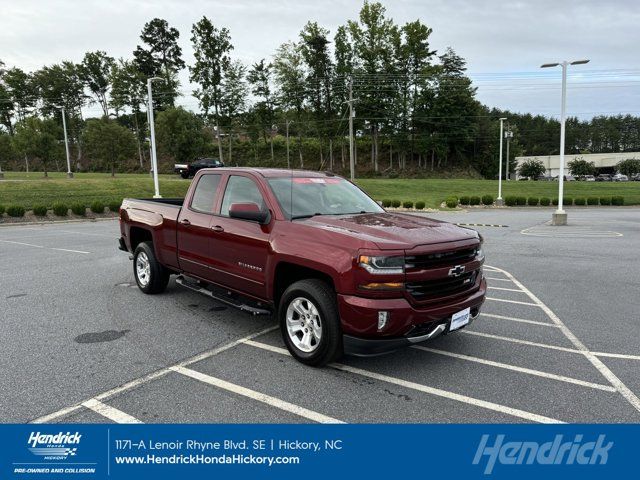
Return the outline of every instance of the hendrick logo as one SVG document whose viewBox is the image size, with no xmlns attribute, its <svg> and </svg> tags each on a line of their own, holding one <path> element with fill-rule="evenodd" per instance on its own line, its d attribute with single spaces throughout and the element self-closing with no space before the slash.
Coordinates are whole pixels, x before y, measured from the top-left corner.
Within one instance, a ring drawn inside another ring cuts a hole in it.
<svg viewBox="0 0 640 480">
<path fill-rule="evenodd" d="M 76 456 L 77 446 L 80 442 L 82 435 L 78 432 L 73 433 L 69 432 L 60 432 L 56 434 L 43 434 L 39 432 L 31 432 L 27 442 L 30 450 L 32 454 L 43 457 L 47 460 L 65 460 L 69 456 Z M 71 448 L 69 445 L 73 445 Z"/>
<path fill-rule="evenodd" d="M 484 470 L 484 474 L 491 474 L 496 464 L 507 465 L 571 465 L 575 464 L 582 465 L 605 465 L 608 460 L 608 453 L 615 442 L 605 443 L 606 436 L 603 434 L 598 436 L 596 441 L 583 442 L 583 435 L 575 435 L 573 440 L 563 441 L 565 437 L 561 434 L 556 435 L 553 441 L 543 443 L 539 442 L 505 441 L 505 434 L 497 435 L 492 445 L 489 445 L 490 434 L 483 435 L 472 463 L 476 465 L 480 463 L 483 457 L 487 456 L 487 463 Z"/>
</svg>

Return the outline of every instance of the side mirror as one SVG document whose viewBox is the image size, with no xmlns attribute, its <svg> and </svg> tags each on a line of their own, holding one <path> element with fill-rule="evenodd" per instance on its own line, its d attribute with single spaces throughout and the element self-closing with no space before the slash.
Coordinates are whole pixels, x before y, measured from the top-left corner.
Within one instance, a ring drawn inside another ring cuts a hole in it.
<svg viewBox="0 0 640 480">
<path fill-rule="evenodd" d="M 234 218 L 252 221 L 262 224 L 266 223 L 269 217 L 269 212 L 266 210 L 261 210 L 259 206 L 255 203 L 233 203 L 229 209 L 229 217 Z"/>
</svg>

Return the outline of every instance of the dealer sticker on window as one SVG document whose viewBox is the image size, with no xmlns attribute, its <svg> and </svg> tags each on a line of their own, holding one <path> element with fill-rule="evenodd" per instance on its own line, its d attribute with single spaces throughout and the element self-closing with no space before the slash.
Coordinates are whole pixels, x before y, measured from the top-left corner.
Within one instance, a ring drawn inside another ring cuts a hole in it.
<svg viewBox="0 0 640 480">
<path fill-rule="evenodd" d="M 469 323 L 470 315 L 470 307 L 456 313 L 452 317 L 450 327 L 450 331 L 456 330 L 460 328 Z"/>
</svg>

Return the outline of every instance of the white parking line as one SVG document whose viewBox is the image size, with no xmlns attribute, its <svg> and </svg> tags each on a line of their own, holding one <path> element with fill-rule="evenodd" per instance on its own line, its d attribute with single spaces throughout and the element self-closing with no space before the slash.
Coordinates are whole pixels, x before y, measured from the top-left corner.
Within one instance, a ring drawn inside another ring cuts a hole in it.
<svg viewBox="0 0 640 480">
<path fill-rule="evenodd" d="M 571 348 L 541 343 L 529 341 L 521 339 L 490 334 L 471 330 L 461 329 L 460 333 L 479 336 L 494 339 L 515 343 L 544 348 L 558 350 L 573 353 L 581 353 L 579 350 Z"/>
<path fill-rule="evenodd" d="M 124 424 L 144 423 L 136 418 L 120 410 L 105 404 L 95 399 L 91 399 L 82 403 L 83 406 L 117 423 Z"/>
<path fill-rule="evenodd" d="M 103 401 L 113 397 L 119 394 L 161 377 L 172 371 L 169 366 L 158 370 L 139 378 L 130 381 L 122 385 L 109 390 L 87 400 L 59 410 L 47 415 L 35 419 L 28 423 L 47 423 L 59 418 L 67 415 L 81 408 L 85 402 L 92 400 Z M 245 341 L 270 332 L 276 330 L 278 326 L 273 326 L 251 334 L 234 341 L 201 353 L 187 359 L 175 365 L 184 367 L 197 362 L 221 353 L 236 346 Z"/>
<path fill-rule="evenodd" d="M 75 250 L 66 249 L 49 247 L 22 242 L 13 241 L 7 240 L 0 240 L 0 242 L 19 245 L 32 247 L 35 248 L 45 249 L 58 251 L 62 251 L 74 253 L 86 254 L 90 254 L 91 252 Z"/>
<path fill-rule="evenodd" d="M 514 317 L 504 316 L 500 315 L 481 312 L 480 316 L 486 317 L 505 320 L 513 321 L 517 322 L 537 325 L 551 327 L 556 328 L 560 328 L 556 324 L 545 322 L 531 320 Z"/>
<path fill-rule="evenodd" d="M 495 301 L 509 303 L 524 305 L 533 306 L 539 307 L 539 305 L 535 303 L 525 302 L 512 300 L 496 298 L 492 297 L 486 297 L 486 300 L 490 300 Z"/>
<path fill-rule="evenodd" d="M 486 277 L 485 276 L 486 280 L 496 281 L 511 282 L 511 280 L 507 279 L 496 278 L 492 277 Z"/>
<path fill-rule="evenodd" d="M 513 276 L 509 272 L 493 267 L 499 270 L 509 278 L 531 298 L 560 329 L 565 336 L 592 364 L 619 392 L 639 413 L 640 411 L 640 398 L 630 389 L 592 352 L 573 334 L 553 311 Z"/>
<path fill-rule="evenodd" d="M 526 293 L 519 289 L 515 289 L 499 287 L 495 287 L 489 286 L 488 288 L 492 290 L 507 291 L 513 292 L 524 293 Z"/>
<path fill-rule="evenodd" d="M 609 353 L 603 352 L 591 352 L 595 355 L 599 357 L 604 357 L 621 359 L 636 360 L 640 360 L 640 356 L 636 355 L 624 354 Z"/>
<path fill-rule="evenodd" d="M 506 406 L 459 394 L 396 378 L 341 364 L 334 363 L 329 365 L 332 368 L 370 378 L 436 396 L 483 408 L 530 421 L 540 423 L 565 423 L 559 420 Z M 286 349 L 250 340 L 246 340 L 245 344 L 284 355 L 290 355 Z"/>
<path fill-rule="evenodd" d="M 320 423 L 346 423 L 336 419 L 268 395 L 234 384 L 218 378 L 213 377 L 195 370 L 179 366 L 169 367 L 173 371 L 211 385 L 231 392 L 263 403 L 279 409 L 311 420 Z"/>
<path fill-rule="evenodd" d="M 443 350 L 435 349 L 417 345 L 412 348 L 424 351 L 454 358 L 473 362 L 532 375 L 578 385 L 599 390 L 611 392 L 617 392 L 613 386 L 600 384 L 546 372 L 512 365 L 471 356 L 465 355 Z"/>
</svg>

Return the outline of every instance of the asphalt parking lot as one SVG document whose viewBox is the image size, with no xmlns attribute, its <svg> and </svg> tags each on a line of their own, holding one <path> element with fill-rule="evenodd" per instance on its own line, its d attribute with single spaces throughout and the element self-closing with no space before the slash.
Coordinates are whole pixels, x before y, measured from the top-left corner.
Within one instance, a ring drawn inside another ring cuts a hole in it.
<svg viewBox="0 0 640 480">
<path fill-rule="evenodd" d="M 272 317 L 251 317 L 170 283 L 165 295 L 145 296 L 136 288 L 128 255 L 116 249 L 117 222 L 111 221 L 0 227 L 1 316 L 0 422 L 286 422 L 640 422 L 640 260 L 640 208 L 569 209 L 569 227 L 546 226 L 551 209 L 476 210 L 463 213 L 435 212 L 434 217 L 474 226 L 485 238 L 489 292 L 481 317 L 465 330 L 393 354 L 372 358 L 344 357 L 339 364 L 321 369 L 305 368 L 286 353 Z"/>
</svg>

